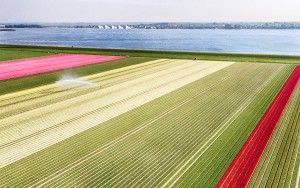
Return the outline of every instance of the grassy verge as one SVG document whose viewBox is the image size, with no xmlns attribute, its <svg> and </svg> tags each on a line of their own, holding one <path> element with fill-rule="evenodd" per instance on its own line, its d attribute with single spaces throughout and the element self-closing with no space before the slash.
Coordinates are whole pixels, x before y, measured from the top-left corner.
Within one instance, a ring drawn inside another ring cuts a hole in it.
<svg viewBox="0 0 300 188">
<path fill-rule="evenodd" d="M 294 64 L 300 64 L 300 56 L 290 56 L 268 55 L 242 54 L 217 53 L 210 53 L 188 52 L 164 51 L 137 50 L 110 49 L 83 48 L 59 47 L 35 46 L 29 46 L 7 45 L 0 45 L 0 50 L 9 52 L 16 51 L 20 51 L 32 53 L 79 53 L 90 54 L 113 55 L 117 55 L 135 57 L 165 58 L 189 59 L 193 59 L 195 58 L 205 60 L 217 60 L 226 61 L 249 62 L 273 63 Z"/>
<path fill-rule="evenodd" d="M 0 47 L 0 64 L 2 60 L 3 61 L 18 59 L 28 58 L 42 56 L 52 55 L 55 53 L 51 53 L 46 51 L 31 51 L 20 49 L 7 49 Z"/>
</svg>

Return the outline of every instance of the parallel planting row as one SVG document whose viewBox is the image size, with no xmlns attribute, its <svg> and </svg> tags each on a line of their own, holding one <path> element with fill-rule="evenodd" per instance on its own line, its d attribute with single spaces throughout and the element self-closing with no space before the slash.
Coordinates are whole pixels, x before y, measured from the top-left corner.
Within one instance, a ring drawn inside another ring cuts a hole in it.
<svg viewBox="0 0 300 188">
<path fill-rule="evenodd" d="M 0 67 L 0 81 L 7 80 L 14 78 L 18 78 L 33 75 L 54 71 L 77 67 L 99 63 L 107 62 L 109 61 L 121 59 L 123 57 L 115 56 L 108 56 L 88 55 L 66 54 L 60 54 L 62 55 L 57 55 L 42 57 L 31 58 L 12 61 L 1 62 Z"/>
<path fill-rule="evenodd" d="M 85 186 L 124 187 L 157 187 L 215 185 L 242 145 L 292 70 L 293 66 L 274 64 L 247 64 L 224 62 L 211 62 L 163 59 L 87 76 L 80 79 L 93 83 L 91 86 L 65 89 L 53 84 L 0 96 L 0 187 L 81 187 Z"/>
</svg>

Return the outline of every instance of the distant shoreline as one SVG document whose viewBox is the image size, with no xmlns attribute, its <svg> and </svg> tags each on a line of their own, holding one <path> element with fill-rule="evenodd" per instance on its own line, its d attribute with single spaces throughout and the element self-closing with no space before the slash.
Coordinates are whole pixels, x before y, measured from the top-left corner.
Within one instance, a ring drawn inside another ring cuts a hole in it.
<svg viewBox="0 0 300 188">
<path fill-rule="evenodd" d="M 51 23 L 53 24 L 47 23 L 10 23 L 0 24 L 0 25 L 6 29 L 23 28 L 91 28 L 107 30 L 140 29 L 189 29 L 191 30 L 196 29 L 223 29 L 227 30 L 256 29 L 262 29 L 277 30 L 282 29 L 289 30 L 300 29 L 300 22 L 240 22 L 222 22 L 200 23 L 176 23 L 163 22 L 159 23 Z"/>
<path fill-rule="evenodd" d="M 10 32 L 15 31 L 17 30 L 13 29 L 3 28 L 5 29 L 0 29 L 0 32 L 9 31 Z"/>
</svg>

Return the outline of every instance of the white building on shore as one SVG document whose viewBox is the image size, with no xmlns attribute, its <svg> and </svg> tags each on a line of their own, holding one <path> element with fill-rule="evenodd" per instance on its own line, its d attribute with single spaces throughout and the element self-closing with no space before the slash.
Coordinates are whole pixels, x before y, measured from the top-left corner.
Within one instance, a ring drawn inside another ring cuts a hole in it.
<svg viewBox="0 0 300 188">
<path fill-rule="evenodd" d="M 104 29 L 110 29 L 112 28 L 107 25 L 106 26 L 105 24 Z"/>
<path fill-rule="evenodd" d="M 100 25 L 99 24 L 98 29 L 105 29 L 104 26 Z"/>
</svg>

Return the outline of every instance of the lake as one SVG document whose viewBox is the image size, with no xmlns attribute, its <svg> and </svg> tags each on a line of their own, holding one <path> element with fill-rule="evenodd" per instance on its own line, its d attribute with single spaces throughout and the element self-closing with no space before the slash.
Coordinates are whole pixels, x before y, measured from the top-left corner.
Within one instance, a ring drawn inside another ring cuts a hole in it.
<svg viewBox="0 0 300 188">
<path fill-rule="evenodd" d="M 82 47 L 113 48 L 140 49 L 165 50 L 188 51 L 222 52 L 243 53 L 277 54 L 300 55 L 300 30 L 208 30 L 147 30 L 143 29 L 117 30 L 92 29 L 84 28 L 77 29 L 73 28 L 47 28 L 35 29 L 18 29 L 14 32 L 0 32 L 0 43 L 5 44 L 20 44 L 43 45 L 75 46 Z"/>
</svg>

